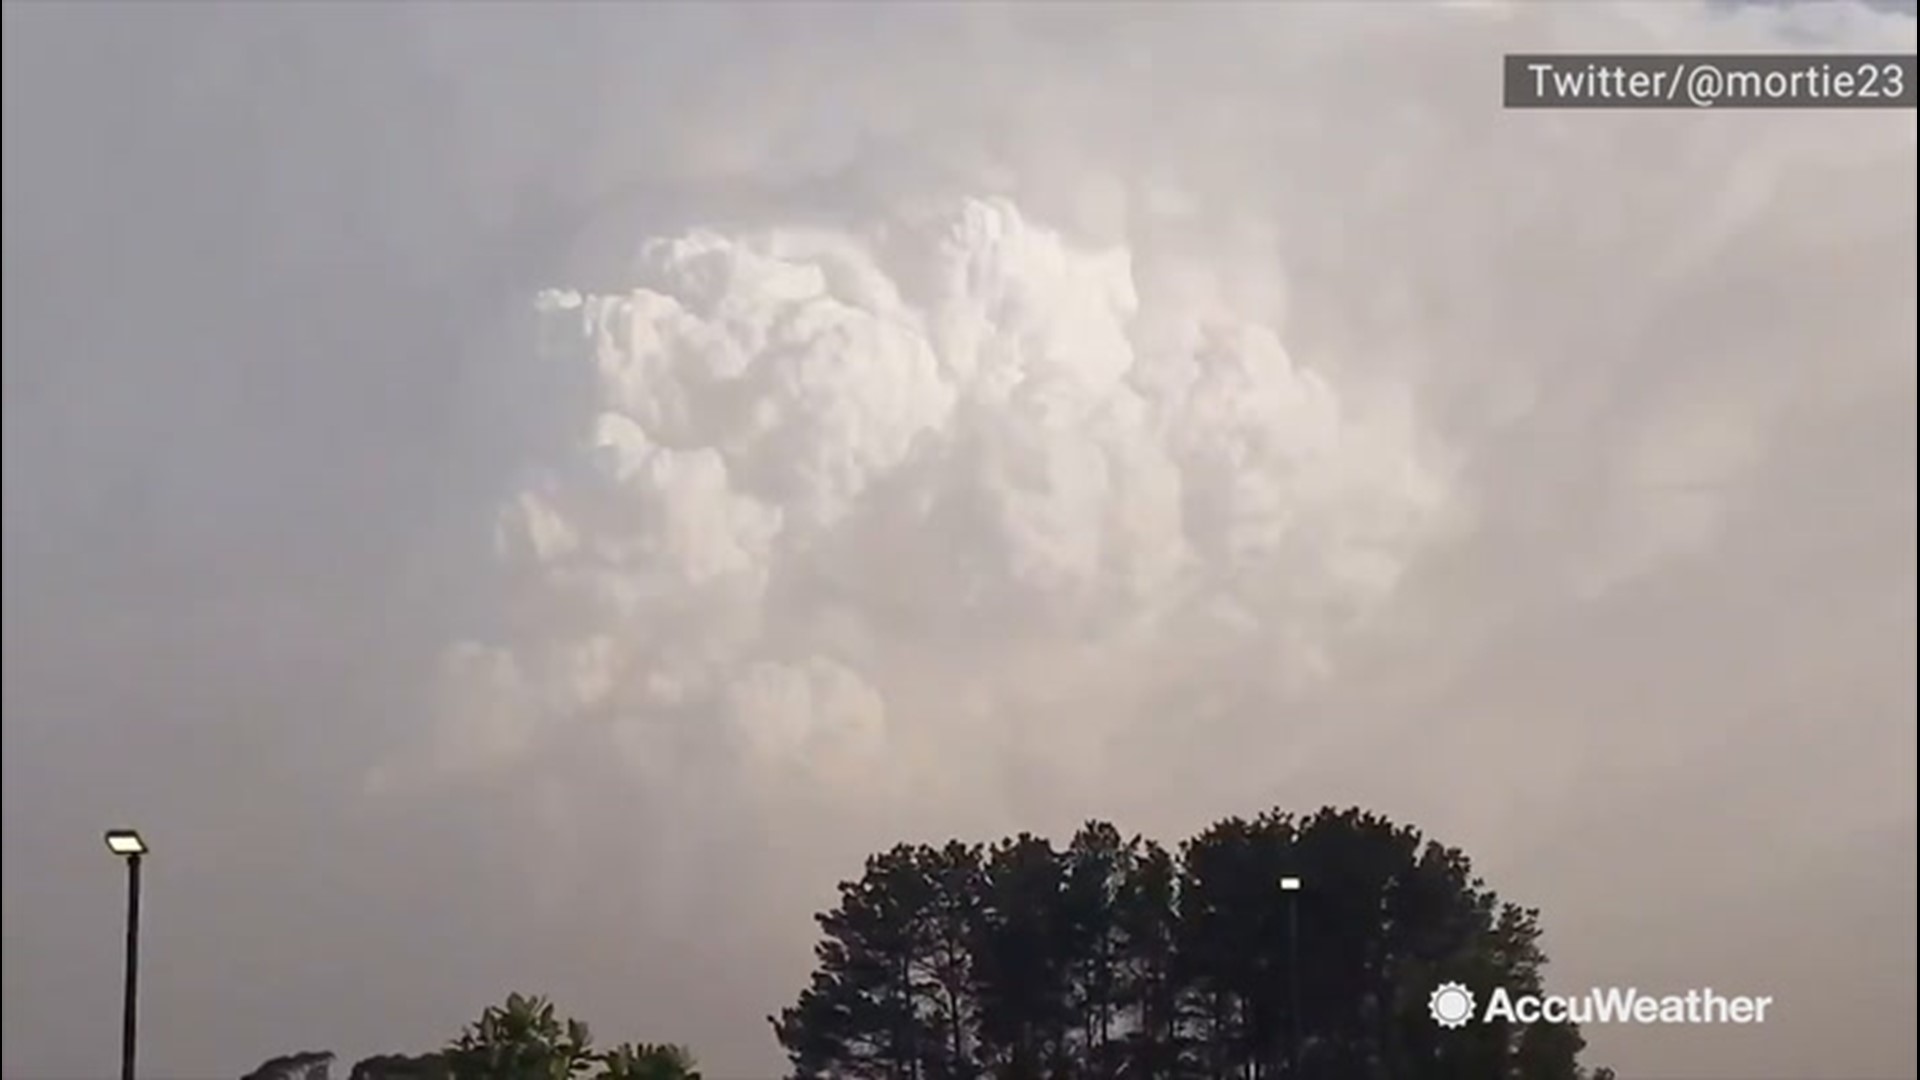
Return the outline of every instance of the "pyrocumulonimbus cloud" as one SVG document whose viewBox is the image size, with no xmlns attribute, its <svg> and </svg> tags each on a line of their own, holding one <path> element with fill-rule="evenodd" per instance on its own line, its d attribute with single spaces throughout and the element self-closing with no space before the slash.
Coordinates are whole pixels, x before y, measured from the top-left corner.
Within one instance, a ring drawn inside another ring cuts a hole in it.
<svg viewBox="0 0 1920 1080">
<path fill-rule="evenodd" d="M 1371 408 L 1290 356 L 1278 332 L 1219 303 L 1141 295 L 1129 250 L 1079 247 L 1006 200 L 988 196 L 887 214 L 858 229 L 691 230 L 641 247 L 631 291 L 602 296 L 555 289 L 540 295 L 541 362 L 590 370 L 594 392 L 571 455 L 533 470 L 500 511 L 497 553 L 515 595 L 501 634 L 449 649 L 438 766 L 458 771 L 509 768 L 545 739 L 609 735 L 640 763 L 683 760 L 690 746 L 827 789 L 920 788 L 954 775 L 970 748 L 1083 758 L 1161 701 L 1089 715 L 1047 715 L 1048 704 L 1151 663 L 1157 681 L 1202 686 L 1233 677 L 1247 642 L 1271 649 L 1270 692 L 1312 684 L 1446 522 L 1450 488 L 1444 455 L 1405 410 Z M 1045 727 L 1068 724 L 1074 739 L 1049 740 Z"/>
</svg>

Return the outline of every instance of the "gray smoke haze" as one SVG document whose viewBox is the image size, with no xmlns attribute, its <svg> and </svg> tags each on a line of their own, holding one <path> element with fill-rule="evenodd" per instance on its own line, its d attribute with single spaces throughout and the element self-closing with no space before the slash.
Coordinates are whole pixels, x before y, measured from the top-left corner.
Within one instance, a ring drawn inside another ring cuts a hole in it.
<svg viewBox="0 0 1920 1080">
<path fill-rule="evenodd" d="M 1497 108 L 1502 51 L 1914 49 L 1914 18 L 1845 3 L 1729 8 L 1666 3 L 1056 6 L 9 5 L 5 10 L 4 1073 L 25 1080 L 109 1075 L 117 1020 L 120 878 L 98 831 L 128 821 L 150 835 L 142 1052 L 149 1076 L 235 1075 L 270 1055 L 318 1045 L 352 1056 L 433 1045 L 510 988 L 551 993 L 606 1035 L 687 1041 L 718 1078 L 776 1074 L 765 1014 L 790 1001 L 810 967 L 811 917 L 864 854 L 899 839 L 1065 830 L 1091 815 L 1173 841 L 1225 813 L 1358 802 L 1465 847 L 1504 895 L 1543 907 L 1553 984 L 1768 993 L 1780 1002 L 1762 1030 L 1593 1030 L 1593 1056 L 1631 1076 L 1913 1076 L 1915 1069 L 1915 130 L 1911 113 L 1516 113 Z"/>
</svg>

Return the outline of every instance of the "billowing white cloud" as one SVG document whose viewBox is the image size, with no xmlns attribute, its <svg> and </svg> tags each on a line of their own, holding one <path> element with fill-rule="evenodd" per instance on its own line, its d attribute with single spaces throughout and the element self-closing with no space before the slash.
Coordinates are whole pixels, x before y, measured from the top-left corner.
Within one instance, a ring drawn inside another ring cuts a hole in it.
<svg viewBox="0 0 1920 1080">
<path fill-rule="evenodd" d="M 1446 457 L 1404 411 L 1370 410 L 1288 353 L 1274 327 L 1237 316 L 1222 297 L 1142 303 L 1130 250 L 1080 247 L 1003 199 L 978 197 L 841 230 L 695 231 L 640 246 L 633 290 L 619 295 L 542 294 L 541 363 L 587 368 L 597 391 L 567 460 L 541 465 L 501 509 L 499 558 L 519 597 L 502 639 L 453 647 L 434 760 L 443 768 L 516 768 L 538 743 L 601 727 L 716 726 L 745 753 L 796 760 L 799 776 L 856 798 L 866 783 L 915 786 L 994 725 L 1074 727 L 1049 753 L 1085 755 L 1085 744 L 1151 719 L 1132 707 L 1084 718 L 1038 703 L 1129 658 L 1185 647 L 1195 633 L 1274 646 L 1274 669 L 1296 680 L 1324 674 L 1343 637 L 1391 595 L 1407 563 L 1439 534 L 1450 490 Z M 1169 677 L 1200 683 L 1235 676 L 1238 651 L 1192 652 Z M 972 696 L 974 710 L 951 710 L 954 691 Z M 924 655 L 904 670 L 892 658 L 910 650 Z"/>
</svg>

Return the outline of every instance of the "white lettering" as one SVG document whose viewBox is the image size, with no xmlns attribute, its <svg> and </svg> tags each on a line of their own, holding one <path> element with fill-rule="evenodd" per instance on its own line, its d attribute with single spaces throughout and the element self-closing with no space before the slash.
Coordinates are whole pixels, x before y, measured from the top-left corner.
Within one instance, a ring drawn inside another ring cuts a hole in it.
<svg viewBox="0 0 1920 1080">
<path fill-rule="evenodd" d="M 1643 994 L 1634 987 L 1593 988 L 1580 996 L 1515 994 L 1504 988 L 1493 989 L 1478 1019 L 1484 1022 L 1505 1022 L 1523 1025 L 1544 1023 L 1580 1025 L 1622 1023 L 1655 1024 L 1764 1024 L 1772 997 L 1726 996 L 1709 987 L 1689 990 L 1684 993 L 1658 996 Z"/>
<path fill-rule="evenodd" d="M 1632 1014 L 1636 994 L 1631 988 L 1623 989 L 1617 987 L 1591 993 L 1588 998 L 1594 1001 L 1594 1018 L 1598 1023 L 1612 1023 L 1625 1022 Z"/>
<path fill-rule="evenodd" d="M 1538 62 L 1527 65 L 1534 78 L 1534 92 L 1537 97 L 1544 97 L 1546 93 L 1547 74 L 1552 70 L 1552 65 Z"/>
</svg>

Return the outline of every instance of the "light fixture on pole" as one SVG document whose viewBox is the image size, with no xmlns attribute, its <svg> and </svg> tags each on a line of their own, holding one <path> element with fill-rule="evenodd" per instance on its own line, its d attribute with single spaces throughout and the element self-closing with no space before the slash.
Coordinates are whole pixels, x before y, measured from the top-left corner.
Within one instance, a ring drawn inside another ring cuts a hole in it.
<svg viewBox="0 0 1920 1080">
<path fill-rule="evenodd" d="M 126 917 L 126 933 L 122 1036 L 121 1080 L 135 1080 L 139 913 L 140 909 L 140 876 L 142 861 L 149 849 L 141 835 L 133 829 L 114 829 L 106 832 L 105 841 L 109 850 L 126 861 L 128 872 L 128 895 Z"/>
</svg>

